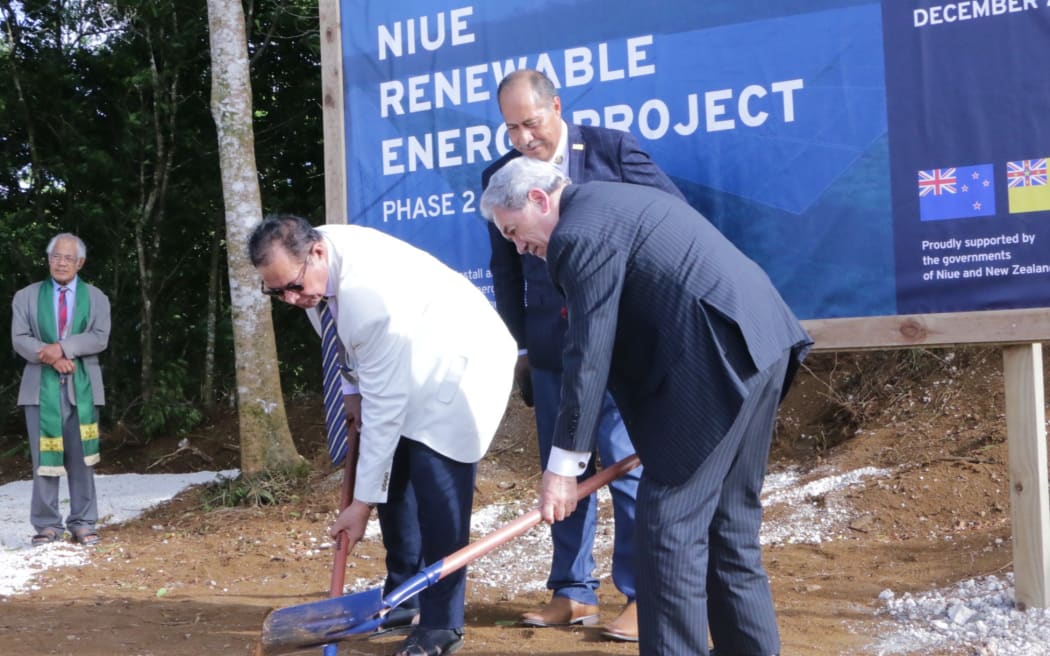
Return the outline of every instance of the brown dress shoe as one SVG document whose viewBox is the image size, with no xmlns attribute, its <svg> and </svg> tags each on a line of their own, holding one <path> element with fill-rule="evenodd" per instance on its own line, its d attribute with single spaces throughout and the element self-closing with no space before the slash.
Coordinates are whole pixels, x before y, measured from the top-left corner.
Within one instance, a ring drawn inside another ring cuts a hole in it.
<svg viewBox="0 0 1050 656">
<path fill-rule="evenodd" d="M 638 642 L 638 623 L 636 602 L 630 601 L 621 614 L 615 619 L 604 627 L 602 634 L 603 636 L 613 640 L 628 642 Z"/>
<path fill-rule="evenodd" d="M 578 625 L 596 625 L 599 619 L 598 613 L 600 609 L 595 605 L 580 603 L 566 597 L 553 596 L 550 602 L 538 611 L 524 613 L 519 620 L 521 624 L 530 626 L 541 627 Z"/>
</svg>

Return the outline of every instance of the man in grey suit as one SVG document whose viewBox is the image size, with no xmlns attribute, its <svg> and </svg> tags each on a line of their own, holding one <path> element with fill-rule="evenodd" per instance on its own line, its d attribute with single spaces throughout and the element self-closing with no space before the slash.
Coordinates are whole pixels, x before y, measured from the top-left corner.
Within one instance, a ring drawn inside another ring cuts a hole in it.
<svg viewBox="0 0 1050 656">
<path fill-rule="evenodd" d="M 645 470 L 638 490 L 636 537 L 640 653 L 648 655 L 708 655 L 708 629 L 719 656 L 769 656 L 779 651 L 779 638 L 768 580 L 761 562 L 759 535 L 762 514 L 760 497 L 777 407 L 811 341 L 764 272 L 689 205 L 659 190 L 607 181 L 573 185 L 549 164 L 519 157 L 494 175 L 481 201 L 482 212 L 521 251 L 545 258 L 553 281 L 566 297 L 568 317 L 561 402 L 550 459 L 541 484 L 540 511 L 545 522 L 559 521 L 573 511 L 576 485 L 573 466 L 591 453 L 603 389 L 611 390 Z"/>
<path fill-rule="evenodd" d="M 35 546 L 59 540 L 67 527 L 75 542 L 89 546 L 101 540 L 95 526 L 99 515 L 92 468 L 99 460 L 98 407 L 104 405 L 105 397 L 98 355 L 107 348 L 111 325 L 109 300 L 103 292 L 77 277 L 86 260 L 86 248 L 82 240 L 69 232 L 54 236 L 46 248 L 51 277 L 17 291 L 12 304 L 12 344 L 25 363 L 17 403 L 24 408 L 33 468 L 33 482 L 30 519 L 36 531 L 32 541 Z M 68 479 L 70 506 L 64 525 L 59 503 L 59 483 L 64 474 Z"/>
</svg>

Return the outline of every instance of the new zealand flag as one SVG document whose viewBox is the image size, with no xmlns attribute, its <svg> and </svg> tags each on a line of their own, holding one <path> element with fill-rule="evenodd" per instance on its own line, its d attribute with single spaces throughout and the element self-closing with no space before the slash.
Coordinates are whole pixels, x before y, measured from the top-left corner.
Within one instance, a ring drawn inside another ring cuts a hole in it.
<svg viewBox="0 0 1050 656">
<path fill-rule="evenodd" d="M 996 214 L 995 194 L 992 163 L 979 165 L 928 170 L 919 170 L 918 175 L 918 187 L 921 221 L 931 221 L 988 216 Z"/>
</svg>

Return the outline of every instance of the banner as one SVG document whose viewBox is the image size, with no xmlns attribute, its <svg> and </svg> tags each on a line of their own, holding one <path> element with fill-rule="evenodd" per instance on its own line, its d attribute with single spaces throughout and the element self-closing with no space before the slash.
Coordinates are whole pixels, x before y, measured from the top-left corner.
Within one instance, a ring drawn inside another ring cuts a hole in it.
<svg viewBox="0 0 1050 656">
<path fill-rule="evenodd" d="M 433 253 L 491 295 L 488 236 L 478 209 L 481 171 L 510 148 L 497 106 L 496 85 L 510 70 L 538 68 L 558 86 L 564 120 L 630 131 L 699 211 L 765 269 L 800 319 L 1050 306 L 1050 190 L 1047 181 L 1050 36 L 1049 0 L 981 0 L 940 4 L 894 0 L 879 3 L 839 0 L 666 2 L 502 0 L 477 1 L 405 0 L 394 3 L 341 0 L 348 221 L 382 229 Z"/>
</svg>

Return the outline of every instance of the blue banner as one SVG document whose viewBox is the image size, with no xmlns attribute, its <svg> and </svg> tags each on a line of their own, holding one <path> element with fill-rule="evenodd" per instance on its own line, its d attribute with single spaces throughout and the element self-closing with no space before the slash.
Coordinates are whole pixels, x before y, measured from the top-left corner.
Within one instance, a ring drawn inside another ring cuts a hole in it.
<svg viewBox="0 0 1050 656">
<path fill-rule="evenodd" d="M 883 8 L 891 164 L 898 314 L 1050 306 L 1050 187 L 1046 187 L 1046 156 L 1050 154 L 1050 95 L 1050 9 L 1045 0 L 1007 0 L 948 3 L 886 1 Z"/>
<path fill-rule="evenodd" d="M 1048 305 L 1042 226 L 1050 217 L 1046 164 L 1050 146 L 1044 120 L 1050 48 L 1050 9 L 1024 0 L 982 0 L 938 5 L 900 0 L 882 2 L 714 0 L 705 3 L 601 1 L 486 0 L 468 4 L 439 0 L 341 1 L 349 220 L 384 230 L 434 253 L 491 295 L 488 238 L 478 208 L 481 170 L 510 148 L 495 99 L 497 83 L 511 70 L 537 67 L 558 86 L 566 121 L 630 131 L 701 212 L 765 269 L 800 318 L 830 318 Z M 991 254 L 999 249 L 1012 258 L 978 263 L 961 256 Z M 1019 274 L 1012 264 L 1034 266 Z"/>
</svg>

